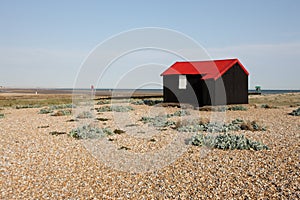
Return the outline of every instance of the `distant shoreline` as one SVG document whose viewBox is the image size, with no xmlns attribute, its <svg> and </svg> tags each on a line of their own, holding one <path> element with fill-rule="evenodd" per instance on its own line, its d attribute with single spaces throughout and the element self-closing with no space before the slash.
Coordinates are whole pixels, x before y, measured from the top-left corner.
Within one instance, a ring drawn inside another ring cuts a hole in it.
<svg viewBox="0 0 300 200">
<path fill-rule="evenodd" d="M 0 94 L 3 93 L 16 93 L 35 94 L 36 92 L 39 94 L 65 94 L 82 93 L 80 92 L 85 93 L 90 91 L 90 89 L 83 89 L 61 88 L 0 88 Z M 121 93 L 119 94 L 126 93 L 124 94 L 133 93 L 136 95 L 140 95 L 144 94 L 149 95 L 162 95 L 163 93 L 163 89 L 95 89 L 96 95 L 97 96 L 111 96 L 113 92 L 114 93 Z M 261 90 L 262 94 L 277 94 L 292 93 L 296 93 L 300 92 L 300 90 Z M 247 90 L 250 92 L 255 92 L 255 90 Z"/>
</svg>

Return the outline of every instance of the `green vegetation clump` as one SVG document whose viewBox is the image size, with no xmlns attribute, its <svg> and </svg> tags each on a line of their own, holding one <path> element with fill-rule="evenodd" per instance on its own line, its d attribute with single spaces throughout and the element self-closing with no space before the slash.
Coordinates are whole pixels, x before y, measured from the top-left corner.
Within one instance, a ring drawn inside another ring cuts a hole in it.
<svg viewBox="0 0 300 200">
<path fill-rule="evenodd" d="M 53 105 L 51 106 L 46 108 L 42 108 L 39 112 L 39 114 L 47 114 L 52 113 L 55 111 L 53 110 L 64 109 L 68 109 L 68 108 L 70 109 L 76 106 L 72 104 L 61 104 L 59 105 Z M 70 110 L 66 110 L 62 111 L 62 110 L 54 114 L 51 115 L 53 116 L 57 116 L 70 115 L 71 113 L 71 111 Z"/>
<path fill-rule="evenodd" d="M 134 101 L 136 100 L 131 100 L 131 104 L 136 105 L 144 105 L 144 100 L 140 100 Z"/>
<path fill-rule="evenodd" d="M 159 99 L 154 100 L 152 99 L 144 99 L 140 100 L 131 100 L 131 104 L 138 105 L 144 105 L 153 106 L 155 105 L 163 102 L 163 100 Z"/>
<path fill-rule="evenodd" d="M 39 108 L 42 106 L 38 105 L 34 105 L 31 104 L 27 105 L 18 105 L 17 104 L 16 109 L 21 109 L 34 108 Z"/>
<path fill-rule="evenodd" d="M 172 121 L 166 120 L 169 118 L 176 116 L 183 116 L 190 115 L 190 112 L 186 110 L 179 110 L 174 113 L 165 115 L 161 115 L 153 117 L 143 117 L 139 120 L 145 123 L 149 123 L 151 125 L 155 127 L 167 127 L 175 125 L 176 123 Z"/>
<path fill-rule="evenodd" d="M 145 100 L 147 99 L 143 100 L 144 104 L 150 106 L 154 106 L 155 105 L 163 102 L 163 100 Z"/>
<path fill-rule="evenodd" d="M 298 109 L 294 110 L 290 113 L 289 114 L 289 115 L 296 116 L 300 116 L 300 106 Z"/>
<path fill-rule="evenodd" d="M 140 121 L 145 122 L 143 123 L 148 123 L 155 127 L 166 127 L 170 126 L 175 125 L 175 122 L 171 121 L 168 121 L 166 116 L 157 116 L 153 117 L 142 117 Z"/>
<path fill-rule="evenodd" d="M 0 119 L 5 117 L 6 116 L 2 113 L 0 113 Z"/>
<path fill-rule="evenodd" d="M 111 101 L 106 99 L 102 99 L 104 100 L 100 100 L 96 103 L 97 105 L 110 104 L 111 102 Z"/>
<path fill-rule="evenodd" d="M 247 109 L 247 108 L 241 105 L 238 105 L 229 107 L 225 106 L 206 106 L 199 108 L 199 111 L 206 111 L 221 112 L 226 112 L 227 110 L 231 111 L 235 111 L 239 110 L 242 111 L 246 111 Z"/>
<path fill-rule="evenodd" d="M 181 110 L 177 111 L 175 113 L 171 114 L 167 114 L 166 117 L 169 118 L 175 116 L 185 116 L 190 115 L 190 112 L 186 110 Z"/>
<path fill-rule="evenodd" d="M 118 112 L 126 112 L 134 110 L 133 107 L 129 106 L 122 106 L 115 105 L 111 106 L 105 106 L 98 108 L 95 109 L 99 112 L 109 112 L 113 111 Z"/>
<path fill-rule="evenodd" d="M 54 110 L 62 109 L 71 108 L 75 107 L 75 105 L 71 104 L 62 104 L 58 105 L 53 105 L 49 107 L 49 109 Z"/>
<path fill-rule="evenodd" d="M 233 106 L 228 108 L 228 110 L 235 111 L 245 111 L 248 109 L 246 107 L 239 105 L 235 106 Z"/>
<path fill-rule="evenodd" d="M 114 134 L 113 133 L 110 129 L 106 128 L 100 129 L 102 128 L 94 127 L 93 127 L 89 125 L 87 126 L 85 126 L 79 127 L 70 131 L 69 133 L 69 137 L 70 136 L 77 139 L 97 139 L 110 135 Z"/>
<path fill-rule="evenodd" d="M 267 129 L 266 128 L 260 125 L 255 121 L 249 122 L 251 121 L 246 122 L 240 119 L 236 119 L 231 122 L 232 123 L 226 124 L 218 123 L 214 122 L 214 123 L 209 122 L 203 123 L 202 121 L 198 122 L 198 123 L 194 121 L 183 123 L 177 122 L 176 127 L 177 131 L 182 132 L 197 132 L 201 131 L 208 132 L 220 132 L 237 131 L 241 130 L 260 131 L 264 131 Z"/>
<path fill-rule="evenodd" d="M 220 112 L 224 112 L 228 109 L 227 108 L 226 106 L 203 106 L 205 107 L 201 107 L 200 106 L 199 111 L 205 111 Z"/>
<path fill-rule="evenodd" d="M 44 108 L 40 110 L 39 113 L 40 114 L 45 114 L 54 113 L 52 112 L 54 111 L 49 108 Z"/>
<path fill-rule="evenodd" d="M 206 146 L 211 148 L 215 148 L 225 150 L 231 150 L 235 149 L 244 150 L 248 150 L 252 149 L 257 151 L 258 150 L 269 150 L 268 146 L 265 145 L 259 142 L 253 141 L 247 138 L 243 135 L 222 134 L 216 135 L 218 136 L 209 135 L 205 135 L 201 133 L 191 138 L 191 144 L 197 146 Z"/>
</svg>

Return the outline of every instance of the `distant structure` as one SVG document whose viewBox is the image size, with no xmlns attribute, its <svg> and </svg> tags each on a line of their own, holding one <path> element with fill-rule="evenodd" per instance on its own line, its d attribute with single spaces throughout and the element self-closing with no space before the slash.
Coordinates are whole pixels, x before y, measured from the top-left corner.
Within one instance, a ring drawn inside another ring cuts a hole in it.
<svg viewBox="0 0 300 200">
<path fill-rule="evenodd" d="M 261 86 L 257 86 L 259 85 L 255 86 L 255 90 L 257 94 L 261 94 Z"/>
<path fill-rule="evenodd" d="M 227 59 L 225 60 L 193 61 L 191 62 L 176 62 L 161 74 L 163 77 L 163 92 L 164 102 L 181 103 L 188 103 L 197 106 L 214 105 L 237 104 L 248 104 L 248 77 L 249 73 L 238 59 Z"/>
</svg>

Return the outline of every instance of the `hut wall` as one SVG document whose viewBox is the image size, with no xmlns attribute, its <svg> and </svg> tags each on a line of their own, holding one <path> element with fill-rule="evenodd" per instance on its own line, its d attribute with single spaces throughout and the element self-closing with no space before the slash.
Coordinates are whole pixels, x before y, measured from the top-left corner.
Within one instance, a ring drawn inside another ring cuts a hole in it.
<svg viewBox="0 0 300 200">
<path fill-rule="evenodd" d="M 231 68 L 220 78 L 216 80 L 216 89 L 215 98 L 217 99 L 216 104 L 216 105 L 237 104 L 248 104 L 248 77 L 238 64 L 236 64 Z M 225 99 L 224 100 L 224 95 L 227 98 Z M 224 91 L 226 91 L 225 95 L 224 92 Z"/>
<path fill-rule="evenodd" d="M 178 75 L 166 75 L 168 76 L 163 76 L 163 97 L 164 102 L 176 102 L 177 104 L 178 100 L 176 96 L 176 92 L 177 93 L 176 87 L 178 87 Z"/>
<path fill-rule="evenodd" d="M 201 80 L 201 75 L 186 75 L 187 81 L 186 89 L 179 89 L 179 75 L 165 75 L 167 76 L 163 76 L 163 83 L 164 87 L 163 88 L 164 102 L 165 102 L 188 103 L 194 105 L 198 105 L 198 101 L 197 94 L 201 92 L 201 88 L 199 84 L 200 78 Z"/>
<path fill-rule="evenodd" d="M 214 105 L 215 99 L 215 81 L 213 79 L 209 79 L 207 80 L 201 80 L 200 85 L 201 83 L 202 93 L 198 93 L 199 98 L 201 98 L 201 101 L 198 102 L 201 102 L 200 106 L 210 105 Z"/>
</svg>

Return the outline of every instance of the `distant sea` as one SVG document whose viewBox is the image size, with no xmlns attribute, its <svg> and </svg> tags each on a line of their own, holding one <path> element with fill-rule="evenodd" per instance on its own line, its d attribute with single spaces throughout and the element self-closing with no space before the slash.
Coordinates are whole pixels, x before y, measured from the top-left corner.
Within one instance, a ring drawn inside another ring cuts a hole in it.
<svg viewBox="0 0 300 200">
<path fill-rule="evenodd" d="M 85 91 L 89 91 L 92 89 L 84 88 L 80 88 L 73 90 L 73 88 L 0 88 L 0 93 L 4 92 L 7 93 L 15 92 L 16 93 L 32 93 L 36 91 L 41 94 L 71 94 L 75 91 L 79 91 L 78 92 L 82 91 L 87 92 Z M 95 89 L 97 93 L 101 94 L 105 93 L 110 94 L 111 92 L 120 93 L 132 93 L 132 92 L 140 94 L 155 94 L 159 95 L 163 93 L 163 89 L 117 89 L 101 88 L 97 88 L 99 89 Z M 262 95 L 263 94 L 275 94 L 292 93 L 296 93 L 300 92 L 300 90 L 261 90 Z M 255 92 L 255 90 L 249 90 L 249 92 Z"/>
<path fill-rule="evenodd" d="M 116 92 L 127 92 L 134 91 L 142 93 L 162 93 L 163 91 L 163 89 L 96 89 L 96 91 L 101 92 L 115 91 Z M 292 93 L 296 93 L 300 92 L 300 90 L 261 90 L 262 94 L 275 94 Z M 249 90 L 249 92 L 255 92 L 255 90 Z"/>
<path fill-rule="evenodd" d="M 292 93 L 296 93 L 300 92 L 300 90 L 261 90 L 261 93 L 264 94 L 277 94 Z M 255 92 L 255 90 L 249 90 L 249 92 Z"/>
</svg>

